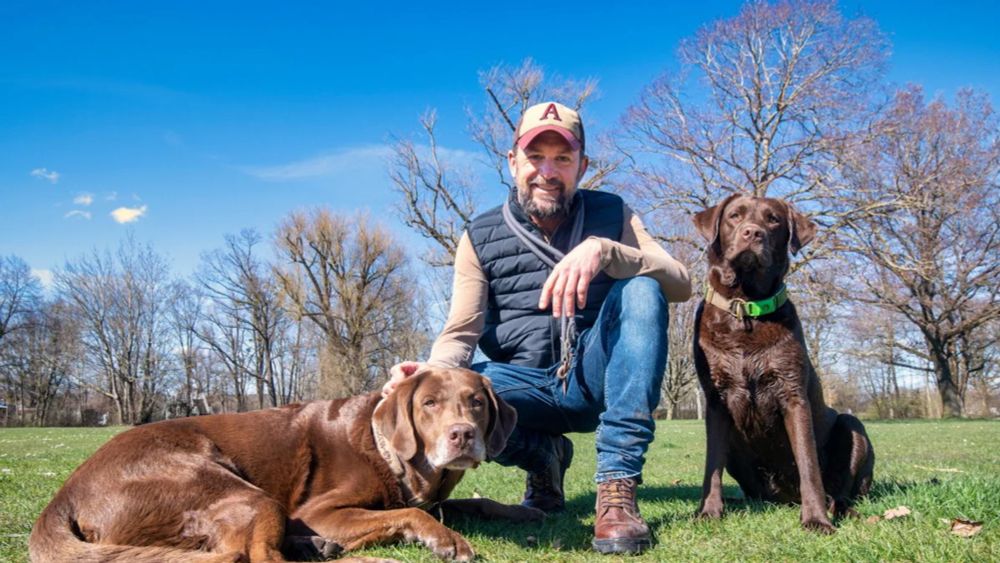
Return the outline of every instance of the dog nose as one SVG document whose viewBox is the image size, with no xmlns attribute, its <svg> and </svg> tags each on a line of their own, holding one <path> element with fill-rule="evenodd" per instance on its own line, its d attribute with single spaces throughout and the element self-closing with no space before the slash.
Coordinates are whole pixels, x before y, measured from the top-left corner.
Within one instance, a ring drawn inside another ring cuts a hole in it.
<svg viewBox="0 0 1000 563">
<path fill-rule="evenodd" d="M 754 225 L 746 225 L 741 229 L 740 234 L 744 239 L 749 240 L 762 240 L 764 235 L 764 229 L 758 226 Z"/>
<path fill-rule="evenodd" d="M 473 426 L 469 424 L 454 424 L 448 428 L 448 439 L 451 444 L 458 447 L 463 447 L 468 443 L 474 439 L 475 434 L 475 430 Z"/>
</svg>

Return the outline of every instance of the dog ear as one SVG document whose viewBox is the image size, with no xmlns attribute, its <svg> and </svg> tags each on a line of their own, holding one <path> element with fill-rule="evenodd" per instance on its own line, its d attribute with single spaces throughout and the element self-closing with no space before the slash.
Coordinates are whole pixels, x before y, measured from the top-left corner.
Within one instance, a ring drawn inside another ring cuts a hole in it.
<svg viewBox="0 0 1000 563">
<path fill-rule="evenodd" d="M 704 238 L 712 245 L 716 243 L 719 235 L 720 227 L 724 209 L 730 202 L 741 194 L 737 193 L 732 193 L 717 205 L 697 213 L 693 217 L 693 221 L 697 231 Z"/>
<path fill-rule="evenodd" d="M 388 440 L 391 447 L 403 460 L 408 461 L 416 456 L 418 447 L 412 414 L 412 404 L 414 393 L 422 377 L 418 374 L 414 374 L 398 384 L 394 391 L 384 398 L 373 413 L 373 418 L 379 430 Z"/>
<path fill-rule="evenodd" d="M 480 376 L 488 397 L 490 409 L 490 417 L 486 435 L 487 449 L 487 457 L 493 458 L 501 453 L 506 445 L 507 438 L 513 431 L 517 421 L 517 411 L 500 398 L 493 389 L 490 380 L 484 376 Z"/>
<path fill-rule="evenodd" d="M 796 210 L 791 204 L 787 204 L 788 214 L 788 222 L 789 236 L 788 249 L 791 254 L 796 254 L 814 238 L 817 228 L 814 222 L 804 215 Z"/>
</svg>

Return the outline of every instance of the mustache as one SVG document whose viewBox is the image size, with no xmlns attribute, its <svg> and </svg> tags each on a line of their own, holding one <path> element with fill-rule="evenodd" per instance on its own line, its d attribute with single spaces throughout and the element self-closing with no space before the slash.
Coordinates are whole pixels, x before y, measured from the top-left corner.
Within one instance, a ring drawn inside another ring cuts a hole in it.
<svg viewBox="0 0 1000 563">
<path fill-rule="evenodd" d="M 565 184 L 563 181 L 556 179 L 551 180 L 546 180 L 535 180 L 529 183 L 530 187 L 535 187 L 547 189 L 559 188 L 561 190 L 565 190 Z"/>
</svg>

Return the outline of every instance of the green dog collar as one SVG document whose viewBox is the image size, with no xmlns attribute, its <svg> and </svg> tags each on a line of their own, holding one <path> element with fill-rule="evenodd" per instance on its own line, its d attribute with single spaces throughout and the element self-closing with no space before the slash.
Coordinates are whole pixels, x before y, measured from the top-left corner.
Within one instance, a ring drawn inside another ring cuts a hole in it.
<svg viewBox="0 0 1000 563">
<path fill-rule="evenodd" d="M 728 312 L 739 320 L 748 317 L 754 318 L 766 315 L 774 312 L 782 306 L 787 300 L 786 286 L 783 284 L 776 294 L 767 299 L 755 301 L 748 301 L 740 298 L 728 299 L 714 291 L 711 286 L 706 285 L 706 291 L 705 300 L 712 305 Z"/>
</svg>

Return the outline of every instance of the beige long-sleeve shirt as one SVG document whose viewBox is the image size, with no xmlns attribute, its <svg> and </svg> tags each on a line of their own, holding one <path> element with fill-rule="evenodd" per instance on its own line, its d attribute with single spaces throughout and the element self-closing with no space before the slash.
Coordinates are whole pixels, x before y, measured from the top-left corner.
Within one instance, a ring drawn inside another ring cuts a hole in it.
<svg viewBox="0 0 1000 563">
<path fill-rule="evenodd" d="M 428 364 L 438 367 L 468 367 L 485 324 L 488 296 L 488 282 L 466 231 L 462 236 L 455 255 L 453 291 L 449 314 L 445 327 L 433 345 Z M 691 295 L 691 283 L 686 267 L 673 258 L 649 235 L 639 217 L 626 206 L 621 242 L 591 236 L 601 244 L 601 269 L 609 276 L 616 279 L 625 279 L 638 276 L 647 276 L 657 281 L 665 298 L 670 302 L 686 301 Z"/>
</svg>

